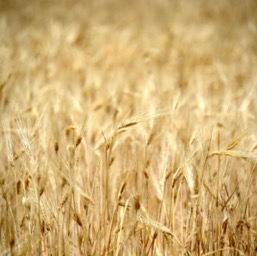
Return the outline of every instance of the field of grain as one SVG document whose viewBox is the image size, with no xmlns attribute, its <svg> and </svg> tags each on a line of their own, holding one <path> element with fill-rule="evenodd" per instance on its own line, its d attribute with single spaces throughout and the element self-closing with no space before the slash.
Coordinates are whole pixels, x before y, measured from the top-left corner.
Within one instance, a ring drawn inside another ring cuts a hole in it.
<svg viewBox="0 0 257 256">
<path fill-rule="evenodd" d="M 179 0 L 101 0 L 97 1 L 1 0 L 0 6 L 0 255 L 75 255 L 111 255 L 115 256 L 154 255 L 256 255 L 257 251 L 257 65 L 257 2 L 253 0 L 197 0 L 193 1 Z"/>
</svg>

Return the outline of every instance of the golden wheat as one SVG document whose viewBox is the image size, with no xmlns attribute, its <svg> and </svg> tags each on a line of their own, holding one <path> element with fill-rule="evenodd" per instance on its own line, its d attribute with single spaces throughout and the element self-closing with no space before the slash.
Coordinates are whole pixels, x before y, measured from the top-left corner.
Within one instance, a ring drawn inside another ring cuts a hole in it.
<svg viewBox="0 0 257 256">
<path fill-rule="evenodd" d="M 0 196 L 0 255 L 176 255 L 255 255 L 257 251 L 257 210 L 256 197 L 257 189 L 256 146 L 257 132 L 256 127 L 257 105 L 255 98 L 257 91 L 256 75 L 257 57 L 257 5 L 255 0 L 207 1 L 202 0 L 190 1 L 173 0 L 127 1 L 110 0 L 102 1 L 25 1 L 0 1 Z"/>
</svg>

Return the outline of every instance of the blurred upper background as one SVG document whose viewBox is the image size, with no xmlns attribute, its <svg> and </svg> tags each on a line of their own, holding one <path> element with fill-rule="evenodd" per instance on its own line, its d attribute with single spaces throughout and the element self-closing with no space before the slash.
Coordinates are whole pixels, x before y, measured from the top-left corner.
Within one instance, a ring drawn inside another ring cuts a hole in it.
<svg viewBox="0 0 257 256">
<path fill-rule="evenodd" d="M 218 82 L 213 73 L 217 74 L 224 85 L 231 71 L 236 68 L 236 77 L 233 81 L 234 86 L 240 86 L 250 77 L 254 74 L 253 68 L 256 64 L 257 46 L 257 1 L 253 0 L 208 1 L 204 0 L 187 1 L 183 0 L 154 0 L 144 1 L 133 0 L 121 1 L 117 0 L 105 1 L 79 1 L 65 0 L 61 1 L 1 0 L 0 5 L 0 58 L 2 64 L 0 68 L 0 83 L 6 82 L 10 76 L 15 77 L 17 86 L 26 85 L 40 86 L 54 84 L 87 86 L 87 88 L 102 88 L 126 86 L 131 89 L 137 89 L 146 84 L 151 90 L 151 84 L 147 78 L 153 74 L 160 88 L 173 85 L 185 88 L 192 83 L 190 78 L 200 71 L 202 76 L 206 77 L 205 84 L 219 87 Z M 225 70 L 230 67 L 229 71 Z"/>
<path fill-rule="evenodd" d="M 226 1 L 220 0 L 214 1 L 198 0 L 194 1 L 178 0 L 169 1 L 161 0 L 140 1 L 136 0 L 124 1 L 113 0 L 109 1 L 74 1 L 70 0 L 58 1 L 1 0 L 0 5 L 0 40 L 1 45 L 0 58 L 6 58 L 18 54 L 24 65 L 26 61 L 27 54 L 40 55 L 44 57 L 57 57 L 55 61 L 63 57 L 62 64 L 73 70 L 84 69 L 89 56 L 102 64 L 109 62 L 120 64 L 130 62 L 135 63 L 139 55 L 154 57 L 160 62 L 169 61 L 172 49 L 176 48 L 180 55 L 196 54 L 204 62 L 212 61 L 213 55 L 224 60 L 238 60 L 238 54 L 257 54 L 257 2 L 253 0 L 234 0 Z M 26 65 L 27 67 L 35 65 L 32 58 Z M 69 51 L 70 47 L 74 50 L 74 45 L 77 51 Z M 67 52 L 63 47 L 67 46 Z M 62 57 L 58 56 L 62 52 Z"/>
</svg>

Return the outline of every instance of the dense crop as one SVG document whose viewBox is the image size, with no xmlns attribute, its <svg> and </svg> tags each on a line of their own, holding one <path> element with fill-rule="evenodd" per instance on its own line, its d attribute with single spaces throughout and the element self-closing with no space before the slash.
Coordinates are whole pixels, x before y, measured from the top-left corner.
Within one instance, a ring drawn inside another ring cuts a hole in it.
<svg viewBox="0 0 257 256">
<path fill-rule="evenodd" d="M 210 1 L 206 0 L 187 1 L 183 0 L 79 1 L 49 1 L 11 0 L 0 1 L 0 255 L 206 255 L 255 255 L 257 248 L 257 170 L 256 166 L 257 154 L 257 78 L 257 3 L 253 0 Z"/>
</svg>

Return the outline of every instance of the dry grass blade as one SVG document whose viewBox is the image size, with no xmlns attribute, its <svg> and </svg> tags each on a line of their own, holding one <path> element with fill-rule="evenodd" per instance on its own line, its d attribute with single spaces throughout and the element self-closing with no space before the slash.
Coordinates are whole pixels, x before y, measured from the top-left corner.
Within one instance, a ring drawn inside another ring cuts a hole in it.
<svg viewBox="0 0 257 256">
<path fill-rule="evenodd" d="M 121 134 L 125 132 L 130 128 L 142 123 L 146 122 L 153 119 L 164 117 L 166 117 L 170 115 L 170 112 L 168 111 L 161 111 L 159 112 L 146 114 L 136 115 L 129 118 L 125 121 L 117 128 L 113 130 L 107 135 L 109 136 L 104 136 L 104 139 L 99 142 L 96 147 L 96 149 L 99 149 L 103 147 L 104 146 L 108 145 L 113 142 L 115 138 L 116 138 Z"/>
<path fill-rule="evenodd" d="M 173 179 L 172 187 L 173 187 L 178 179 L 183 173 L 185 169 L 186 169 L 193 159 L 196 154 L 196 152 L 195 152 L 191 154 L 179 167 L 173 175 L 172 181 Z"/>
<path fill-rule="evenodd" d="M 232 247 L 226 247 L 224 248 L 215 250 L 215 251 L 210 252 L 203 254 L 203 256 L 216 255 L 218 255 L 216 254 L 222 252 L 227 251 L 236 252 L 239 254 L 237 255 L 243 256 L 247 255 L 242 251 L 238 249 L 236 249 Z"/>
<path fill-rule="evenodd" d="M 227 144 L 225 148 L 227 149 L 225 150 L 231 150 L 236 147 L 245 136 L 249 134 L 249 131 L 244 131 L 244 132 L 240 134 L 234 138 Z"/>
<path fill-rule="evenodd" d="M 174 239 L 175 237 L 176 242 L 182 247 L 182 244 L 176 236 L 176 235 L 172 233 L 170 229 L 164 225 L 150 217 L 145 208 L 141 205 L 139 213 L 137 215 L 137 221 L 145 226 L 149 227 L 162 232 L 166 234 L 171 235 Z"/>
<path fill-rule="evenodd" d="M 80 215 L 75 209 L 71 208 L 72 216 L 75 222 L 81 227 L 83 227 L 83 223 L 82 218 Z"/>
<path fill-rule="evenodd" d="M 72 189 L 76 190 L 83 198 L 91 204 L 94 205 L 94 201 L 93 200 L 90 196 L 85 193 L 83 188 L 78 182 L 74 181 L 68 177 L 65 173 L 61 172 L 59 172 L 61 176 L 65 182 L 69 184 L 65 187 L 65 191 L 63 195 L 62 199 L 59 204 L 60 205 L 58 206 L 63 205 L 62 202 L 67 200 L 67 196 L 71 193 Z M 67 166 L 66 168 L 68 168 Z"/>
<path fill-rule="evenodd" d="M 122 129 L 137 125 L 137 124 L 141 122 L 137 121 L 136 122 L 132 122 L 122 125 L 118 128 L 118 130 L 122 130 Z"/>
<path fill-rule="evenodd" d="M 67 202 L 68 198 L 70 195 L 72 191 L 72 187 L 70 186 L 66 186 L 65 188 L 62 196 L 58 203 L 58 208 L 61 209 L 66 202 Z"/>
<path fill-rule="evenodd" d="M 91 204 L 93 205 L 95 204 L 92 198 L 86 194 L 83 190 L 80 185 L 77 184 L 76 183 L 75 188 L 82 197 Z"/>
<path fill-rule="evenodd" d="M 184 171 L 183 173 L 186 179 L 188 186 L 190 190 L 192 198 L 198 194 L 198 176 L 196 168 L 195 168 L 192 166 L 187 166 Z"/>
<path fill-rule="evenodd" d="M 257 158 L 256 154 L 255 154 L 248 152 L 232 150 L 222 150 L 218 151 L 214 151 L 209 154 L 209 157 L 218 156 L 227 156 L 239 158 L 246 159 L 257 159 Z"/>
<path fill-rule="evenodd" d="M 24 121 L 20 118 L 22 117 L 18 117 L 16 120 L 18 130 L 21 141 L 22 144 L 26 153 L 30 156 L 31 156 L 31 147 L 30 143 L 31 145 L 29 138 L 28 130 L 25 126 Z"/>
<path fill-rule="evenodd" d="M 219 199 L 215 196 L 215 194 L 209 186 L 205 180 L 203 183 L 203 184 L 206 189 L 212 197 L 214 199 L 215 199 L 216 202 L 219 203 Z"/>
</svg>

